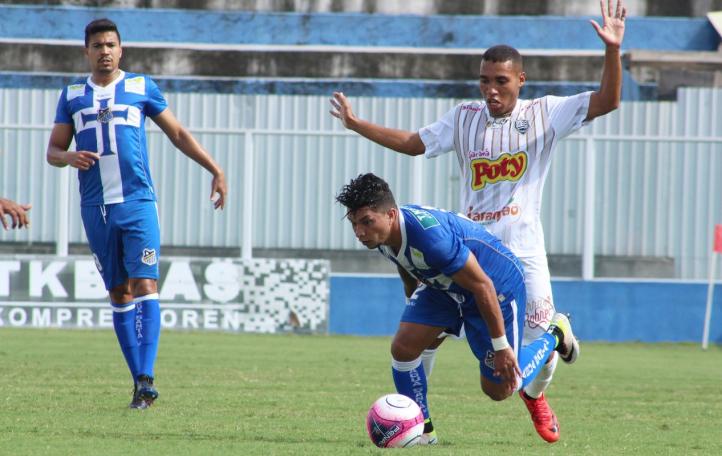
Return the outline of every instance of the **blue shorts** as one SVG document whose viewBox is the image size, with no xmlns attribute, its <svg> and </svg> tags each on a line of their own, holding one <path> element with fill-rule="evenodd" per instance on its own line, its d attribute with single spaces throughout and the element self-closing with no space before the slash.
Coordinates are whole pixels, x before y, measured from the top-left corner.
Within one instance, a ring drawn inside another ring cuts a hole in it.
<svg viewBox="0 0 722 456">
<path fill-rule="evenodd" d="M 493 376 L 494 368 L 494 352 L 487 326 L 478 310 L 474 297 L 470 294 L 455 295 L 459 303 L 448 292 L 422 285 L 413 293 L 400 321 L 444 328 L 447 333 L 459 336 L 463 324 L 468 344 L 479 362 L 481 376 L 500 384 L 501 379 Z M 515 290 L 496 290 L 499 297 L 507 338 L 517 357 L 522 338 L 525 318 L 526 294 L 522 275 Z"/>
<path fill-rule="evenodd" d="M 156 202 L 143 200 L 100 206 L 81 206 L 81 215 L 91 251 L 106 288 L 110 290 L 124 283 L 130 278 L 148 278 L 158 280 L 159 274 L 158 264 L 160 252 L 160 232 Z"/>
</svg>

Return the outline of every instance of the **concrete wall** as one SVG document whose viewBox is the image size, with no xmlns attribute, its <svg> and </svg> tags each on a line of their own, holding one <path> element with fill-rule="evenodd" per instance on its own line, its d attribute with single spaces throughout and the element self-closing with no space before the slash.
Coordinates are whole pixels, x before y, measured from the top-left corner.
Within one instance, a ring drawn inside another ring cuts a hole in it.
<svg viewBox="0 0 722 456">
<path fill-rule="evenodd" d="M 472 0 L 277 0 L 0 0 L 0 3 L 21 4 L 153 8 L 171 8 L 225 10 L 306 12 L 352 12 L 398 14 L 497 14 L 510 15 L 514 14 L 533 15 L 594 15 L 598 13 L 598 2 L 591 0 Z M 722 9 L 722 0 L 626 0 L 625 4 L 631 16 L 702 16 L 708 11 Z"/>
<path fill-rule="evenodd" d="M 641 342 L 700 342 L 702 335 L 707 287 L 703 282 L 657 282 L 553 280 L 552 285 L 557 310 L 571 313 L 575 333 L 581 341 Z M 405 304 L 400 280 L 394 276 L 337 276 L 331 276 L 329 329 L 331 333 L 367 335 L 390 335 L 395 332 Z M 722 343 L 722 285 L 718 283 L 716 287 L 710 334 L 710 343 Z"/>
</svg>

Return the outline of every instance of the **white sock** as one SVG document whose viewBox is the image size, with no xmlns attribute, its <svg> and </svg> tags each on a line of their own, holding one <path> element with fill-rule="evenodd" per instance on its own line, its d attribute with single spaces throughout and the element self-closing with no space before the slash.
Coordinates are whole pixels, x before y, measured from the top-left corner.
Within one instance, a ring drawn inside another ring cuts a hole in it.
<svg viewBox="0 0 722 456">
<path fill-rule="evenodd" d="M 435 358 L 437 349 L 427 349 L 422 352 L 421 359 L 427 378 L 430 376 L 435 363 Z"/>
<path fill-rule="evenodd" d="M 553 359 L 542 367 L 536 377 L 524 388 L 524 392 L 529 396 L 536 399 L 536 398 L 540 397 L 552 381 L 553 376 L 558 360 L 558 356 L 556 352 L 552 352 Z"/>
</svg>

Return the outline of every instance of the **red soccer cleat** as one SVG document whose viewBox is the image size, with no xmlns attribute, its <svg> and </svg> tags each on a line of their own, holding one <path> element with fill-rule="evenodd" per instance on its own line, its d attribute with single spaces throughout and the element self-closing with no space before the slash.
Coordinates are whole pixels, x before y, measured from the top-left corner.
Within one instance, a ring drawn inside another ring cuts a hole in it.
<svg viewBox="0 0 722 456">
<path fill-rule="evenodd" d="M 558 422 L 554 413 L 548 404 L 543 393 L 539 398 L 535 399 L 527 397 L 522 389 L 520 395 L 530 413 L 535 428 L 538 434 L 547 442 L 552 443 L 558 441 L 560 435 Z"/>
</svg>

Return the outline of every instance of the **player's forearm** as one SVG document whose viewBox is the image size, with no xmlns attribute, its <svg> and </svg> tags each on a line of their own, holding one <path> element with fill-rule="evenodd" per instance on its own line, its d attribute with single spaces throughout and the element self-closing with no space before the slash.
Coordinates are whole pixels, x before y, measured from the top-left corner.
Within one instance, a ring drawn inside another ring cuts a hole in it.
<svg viewBox="0 0 722 456">
<path fill-rule="evenodd" d="M 61 148 L 53 145 L 49 145 L 46 154 L 46 159 L 49 164 L 56 167 L 64 167 L 68 165 L 67 161 L 67 157 L 68 151 Z"/>
<path fill-rule="evenodd" d="M 487 326 L 491 338 L 497 338 L 505 335 L 505 330 L 503 317 L 493 285 L 489 286 L 483 286 L 482 289 L 474 293 L 476 303 L 479 311 Z"/>
<path fill-rule="evenodd" d="M 618 108 L 621 100 L 622 76 L 622 71 L 621 52 L 619 47 L 608 45 L 606 48 L 602 78 L 600 84 L 599 97 L 602 102 L 602 108 L 607 111 L 601 114 L 605 114 Z"/>
<path fill-rule="evenodd" d="M 402 130 L 388 128 L 359 119 L 355 119 L 348 127 L 366 138 L 382 146 L 404 154 L 413 156 L 423 154 L 426 149 L 417 132 L 410 132 Z"/>
<path fill-rule="evenodd" d="M 398 271 L 401 279 L 403 283 L 405 295 L 408 299 L 412 296 L 418 285 L 417 279 L 413 277 L 405 270 L 399 266 L 396 267 Z"/>
<path fill-rule="evenodd" d="M 176 147 L 187 156 L 199 164 L 214 176 L 222 175 L 223 172 L 219 165 L 215 162 L 208 152 L 203 149 L 203 148 L 187 130 L 182 129 L 176 138 L 171 138 L 171 140 Z"/>
</svg>

